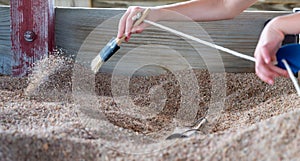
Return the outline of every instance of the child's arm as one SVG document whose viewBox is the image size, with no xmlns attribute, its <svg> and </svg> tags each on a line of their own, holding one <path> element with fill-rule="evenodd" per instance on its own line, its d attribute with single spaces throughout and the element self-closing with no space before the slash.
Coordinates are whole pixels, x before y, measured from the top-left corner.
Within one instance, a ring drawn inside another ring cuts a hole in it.
<svg viewBox="0 0 300 161">
<path fill-rule="evenodd" d="M 283 76 L 288 77 L 287 71 L 277 67 L 271 62 L 276 60 L 276 53 L 280 47 L 285 35 L 288 34 L 296 34 L 300 33 L 300 13 L 290 14 L 291 15 L 280 16 L 275 18 L 267 24 L 262 33 L 258 44 L 255 51 L 256 64 L 255 66 L 256 74 L 264 81 L 270 84 L 274 84 L 274 79 L 279 76 Z"/>
<path fill-rule="evenodd" d="M 191 0 L 193 1 L 188 1 L 174 4 L 154 7 L 150 7 L 151 11 L 147 17 L 147 19 L 152 21 L 171 20 L 183 20 L 183 16 L 177 16 L 180 14 L 190 18 L 190 19 L 200 21 L 208 21 L 217 20 L 228 19 L 232 18 L 256 2 L 256 0 Z M 129 38 L 131 33 L 137 33 L 142 32 L 147 25 L 143 23 L 139 26 L 133 27 L 133 22 L 132 18 L 139 12 L 143 12 L 144 8 L 138 7 L 129 7 L 125 14 L 122 17 L 119 23 L 118 37 L 121 38 L 125 33 Z"/>
</svg>

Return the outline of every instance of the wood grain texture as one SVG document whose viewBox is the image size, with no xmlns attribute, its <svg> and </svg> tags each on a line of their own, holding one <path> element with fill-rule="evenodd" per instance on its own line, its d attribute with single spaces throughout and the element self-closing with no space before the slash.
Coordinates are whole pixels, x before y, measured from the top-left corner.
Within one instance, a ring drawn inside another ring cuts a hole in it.
<svg viewBox="0 0 300 161">
<path fill-rule="evenodd" d="M 126 8 L 129 6 L 153 6 L 169 4 L 184 1 L 186 0 L 148 0 L 150 1 L 134 0 L 129 1 L 127 0 L 89 0 L 91 1 L 85 0 L 55 0 L 55 2 L 57 6 L 71 7 L 88 7 L 93 6 L 91 7 L 106 8 Z M 258 0 L 254 5 L 249 8 L 251 10 L 279 10 L 277 11 L 284 10 L 289 11 L 296 7 L 300 7 L 300 3 L 299 0 Z M 0 0 L 0 4 L 8 5 L 9 4 L 9 0 Z"/>
<path fill-rule="evenodd" d="M 130 42 L 121 44 L 121 49 L 107 62 L 102 66 L 101 70 L 107 72 L 112 72 L 117 65 L 119 71 L 126 73 L 155 74 L 165 71 L 163 67 L 169 67 L 173 70 L 182 70 L 188 68 L 208 68 L 213 71 L 223 71 L 223 65 L 228 72 L 254 72 L 254 63 L 230 55 L 226 53 L 220 52 L 220 54 L 214 49 L 187 40 L 154 27 L 149 27 L 141 34 L 132 35 Z M 76 61 L 88 68 L 92 60 L 106 44 L 109 40 L 117 34 L 118 22 L 125 10 L 111 9 L 56 8 L 56 45 L 61 48 L 69 55 L 74 55 Z M 290 12 L 244 12 L 239 16 L 232 20 L 228 20 L 211 22 L 159 22 L 165 25 L 204 40 L 211 41 L 217 44 L 248 55 L 252 56 L 259 36 L 263 28 L 265 21 L 276 16 L 285 14 Z M 3 49 L 0 47 L 1 57 L 3 57 Z M 10 45 L 5 45 L 8 49 Z M 2 8 L 0 10 L 8 11 Z M 7 40 L 3 41 L 8 44 Z"/>
<path fill-rule="evenodd" d="M 55 0 L 55 6 L 73 7 L 91 7 L 92 5 L 92 4 L 91 0 Z"/>
<path fill-rule="evenodd" d="M 230 55 L 226 53 L 221 52 L 221 62 L 217 51 L 208 47 L 186 40 L 157 28 L 153 27 L 149 27 L 141 34 L 133 35 L 129 43 L 123 43 L 120 50 L 107 62 L 102 66 L 101 70 L 108 72 L 112 72 L 118 63 L 126 63 L 120 70 L 126 73 L 131 72 L 136 63 L 151 66 L 160 62 L 168 62 L 169 66 L 176 66 L 176 70 L 188 68 L 186 65 L 178 64 L 179 59 L 185 59 L 191 68 L 209 68 L 210 70 L 221 71 L 223 64 L 228 72 L 254 72 L 254 63 Z M 57 45 L 65 49 L 68 53 L 76 55 L 78 62 L 81 62 L 88 67 L 90 62 L 106 44 L 109 40 L 117 34 L 118 20 L 124 11 L 119 10 L 99 9 L 90 10 L 80 9 L 65 9 L 61 8 L 57 9 L 56 36 Z M 205 40 L 212 41 L 218 45 L 252 56 L 261 31 L 266 20 L 288 12 L 244 12 L 239 16 L 232 20 L 228 20 L 211 22 L 160 22 L 175 29 Z M 157 68 L 151 69 L 147 67 L 142 74 L 146 71 L 157 73 Z M 179 52 L 181 57 L 171 56 L 171 52 Z M 152 59 L 149 63 L 149 55 Z"/>
<path fill-rule="evenodd" d="M 1 74 L 10 75 L 11 73 L 11 63 L 12 59 L 11 48 L 10 27 L 10 8 L 8 7 L 0 7 L 0 72 Z"/>
<path fill-rule="evenodd" d="M 136 0 L 132 1 L 120 0 L 92 0 L 92 6 L 95 7 L 115 8 L 126 8 L 130 6 L 156 6 L 160 5 L 171 4 L 184 1 L 185 0 L 154 0 L 148 1 Z"/>
<path fill-rule="evenodd" d="M 185 0 L 162 0 L 164 1 L 154 0 L 149 1 L 135 0 L 131 1 L 125 0 L 93 0 L 92 2 L 92 6 L 95 7 L 104 8 L 102 7 L 109 8 L 126 8 L 130 6 L 156 6 L 160 5 L 171 4 L 184 1 Z M 300 7 L 300 1 L 298 0 L 258 0 L 254 5 L 249 7 L 248 10 L 256 10 L 283 11 L 290 11 L 294 8 L 296 7 Z"/>
<path fill-rule="evenodd" d="M 53 0 L 29 0 L 25 1 L 21 0 L 10 0 L 11 10 L 11 29 L 12 51 L 13 55 L 12 68 L 12 75 L 17 76 L 23 76 L 28 74 L 30 67 L 32 67 L 35 62 L 47 56 L 54 48 L 54 11 Z M 28 31 L 35 33 L 34 40 L 30 42 L 25 40 L 24 34 Z"/>
</svg>

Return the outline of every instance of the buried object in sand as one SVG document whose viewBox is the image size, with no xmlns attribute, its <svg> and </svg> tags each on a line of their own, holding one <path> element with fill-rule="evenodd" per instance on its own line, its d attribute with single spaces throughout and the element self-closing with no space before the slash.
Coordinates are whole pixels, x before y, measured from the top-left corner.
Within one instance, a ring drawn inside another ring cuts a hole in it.
<svg viewBox="0 0 300 161">
<path fill-rule="evenodd" d="M 206 118 L 203 117 L 196 121 L 193 125 L 189 127 L 189 129 L 184 131 L 180 133 L 174 133 L 170 135 L 166 138 L 166 140 L 179 139 L 187 138 L 196 134 L 201 131 L 204 127 L 205 126 L 207 126 L 207 122 L 208 122 Z"/>
</svg>

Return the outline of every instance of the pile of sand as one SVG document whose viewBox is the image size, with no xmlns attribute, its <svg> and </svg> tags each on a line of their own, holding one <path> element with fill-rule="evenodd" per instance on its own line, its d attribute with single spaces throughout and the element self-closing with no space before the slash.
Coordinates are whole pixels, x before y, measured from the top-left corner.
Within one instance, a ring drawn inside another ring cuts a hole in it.
<svg viewBox="0 0 300 161">
<path fill-rule="evenodd" d="M 182 71 L 155 76 L 131 76 L 127 94 L 117 93 L 111 83 L 113 79 L 111 74 L 99 73 L 93 77 L 85 77 L 87 71 L 82 71 L 82 80 L 93 79 L 93 92 L 78 91 L 74 98 L 74 77 L 72 73 L 73 64 L 66 58 L 51 57 L 42 61 L 30 78 L 14 78 L 0 75 L 0 156 L 1 160 L 114 160 L 118 159 L 131 160 L 179 160 L 194 159 L 215 160 L 232 159 L 236 160 L 247 159 L 251 160 L 262 159 L 290 160 L 299 158 L 298 147 L 300 140 L 299 122 L 300 118 L 300 98 L 296 96 L 293 86 L 289 79 L 281 78 L 277 80 L 275 85 L 271 86 L 262 83 L 254 73 L 210 73 L 205 70 L 194 70 Z M 209 119 L 208 130 L 204 131 L 185 139 L 166 140 L 166 137 L 178 130 L 183 129 L 201 117 L 208 117 L 210 110 L 215 107 L 219 110 L 215 119 Z M 180 82 L 177 76 L 188 77 L 192 72 L 195 76 L 197 82 L 191 86 L 192 81 Z M 193 106 L 193 112 L 182 113 L 182 104 Z M 225 84 L 213 84 L 221 77 Z M 113 76 L 122 82 L 125 78 L 121 76 Z M 217 93 L 225 88 L 225 93 Z M 79 84 L 85 82 L 75 82 Z M 192 93 L 193 97 L 188 96 Z"/>
</svg>

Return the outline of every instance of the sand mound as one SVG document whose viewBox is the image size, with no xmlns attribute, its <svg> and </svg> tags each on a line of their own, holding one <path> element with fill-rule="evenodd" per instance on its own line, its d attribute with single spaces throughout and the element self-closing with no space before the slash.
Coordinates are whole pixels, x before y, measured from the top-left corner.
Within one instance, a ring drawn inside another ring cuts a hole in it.
<svg viewBox="0 0 300 161">
<path fill-rule="evenodd" d="M 263 83 L 252 73 L 210 73 L 205 70 L 190 70 L 173 73 L 168 72 L 164 74 L 155 76 L 131 76 L 127 93 L 120 90 L 122 84 L 126 84 L 126 76 L 103 73 L 99 73 L 95 76 L 88 77 L 88 71 L 83 70 L 79 80 L 75 78 L 71 70 L 73 66 L 68 60 L 55 57 L 50 57 L 40 64 L 30 78 L 14 78 L 0 75 L 0 156 L 1 160 L 115 160 L 119 159 L 130 160 L 184 160 L 189 159 L 218 160 L 229 159 L 238 160 L 245 159 L 250 160 L 263 159 L 290 160 L 299 158 L 298 147 L 299 141 L 300 98 L 295 95 L 295 91 L 289 79 L 279 78 L 274 86 L 270 86 Z M 201 117 L 205 117 L 209 120 L 206 131 L 201 131 L 197 134 L 185 139 L 166 140 L 166 137 L 175 132 L 186 128 Z M 111 84 L 112 80 L 120 83 L 120 89 Z M 77 87 L 86 87 L 91 89 L 78 91 Z M 87 79 L 92 79 L 93 83 L 85 83 Z M 193 82 L 191 75 L 195 76 L 196 82 Z M 74 92 L 78 94 L 74 98 Z"/>
</svg>

